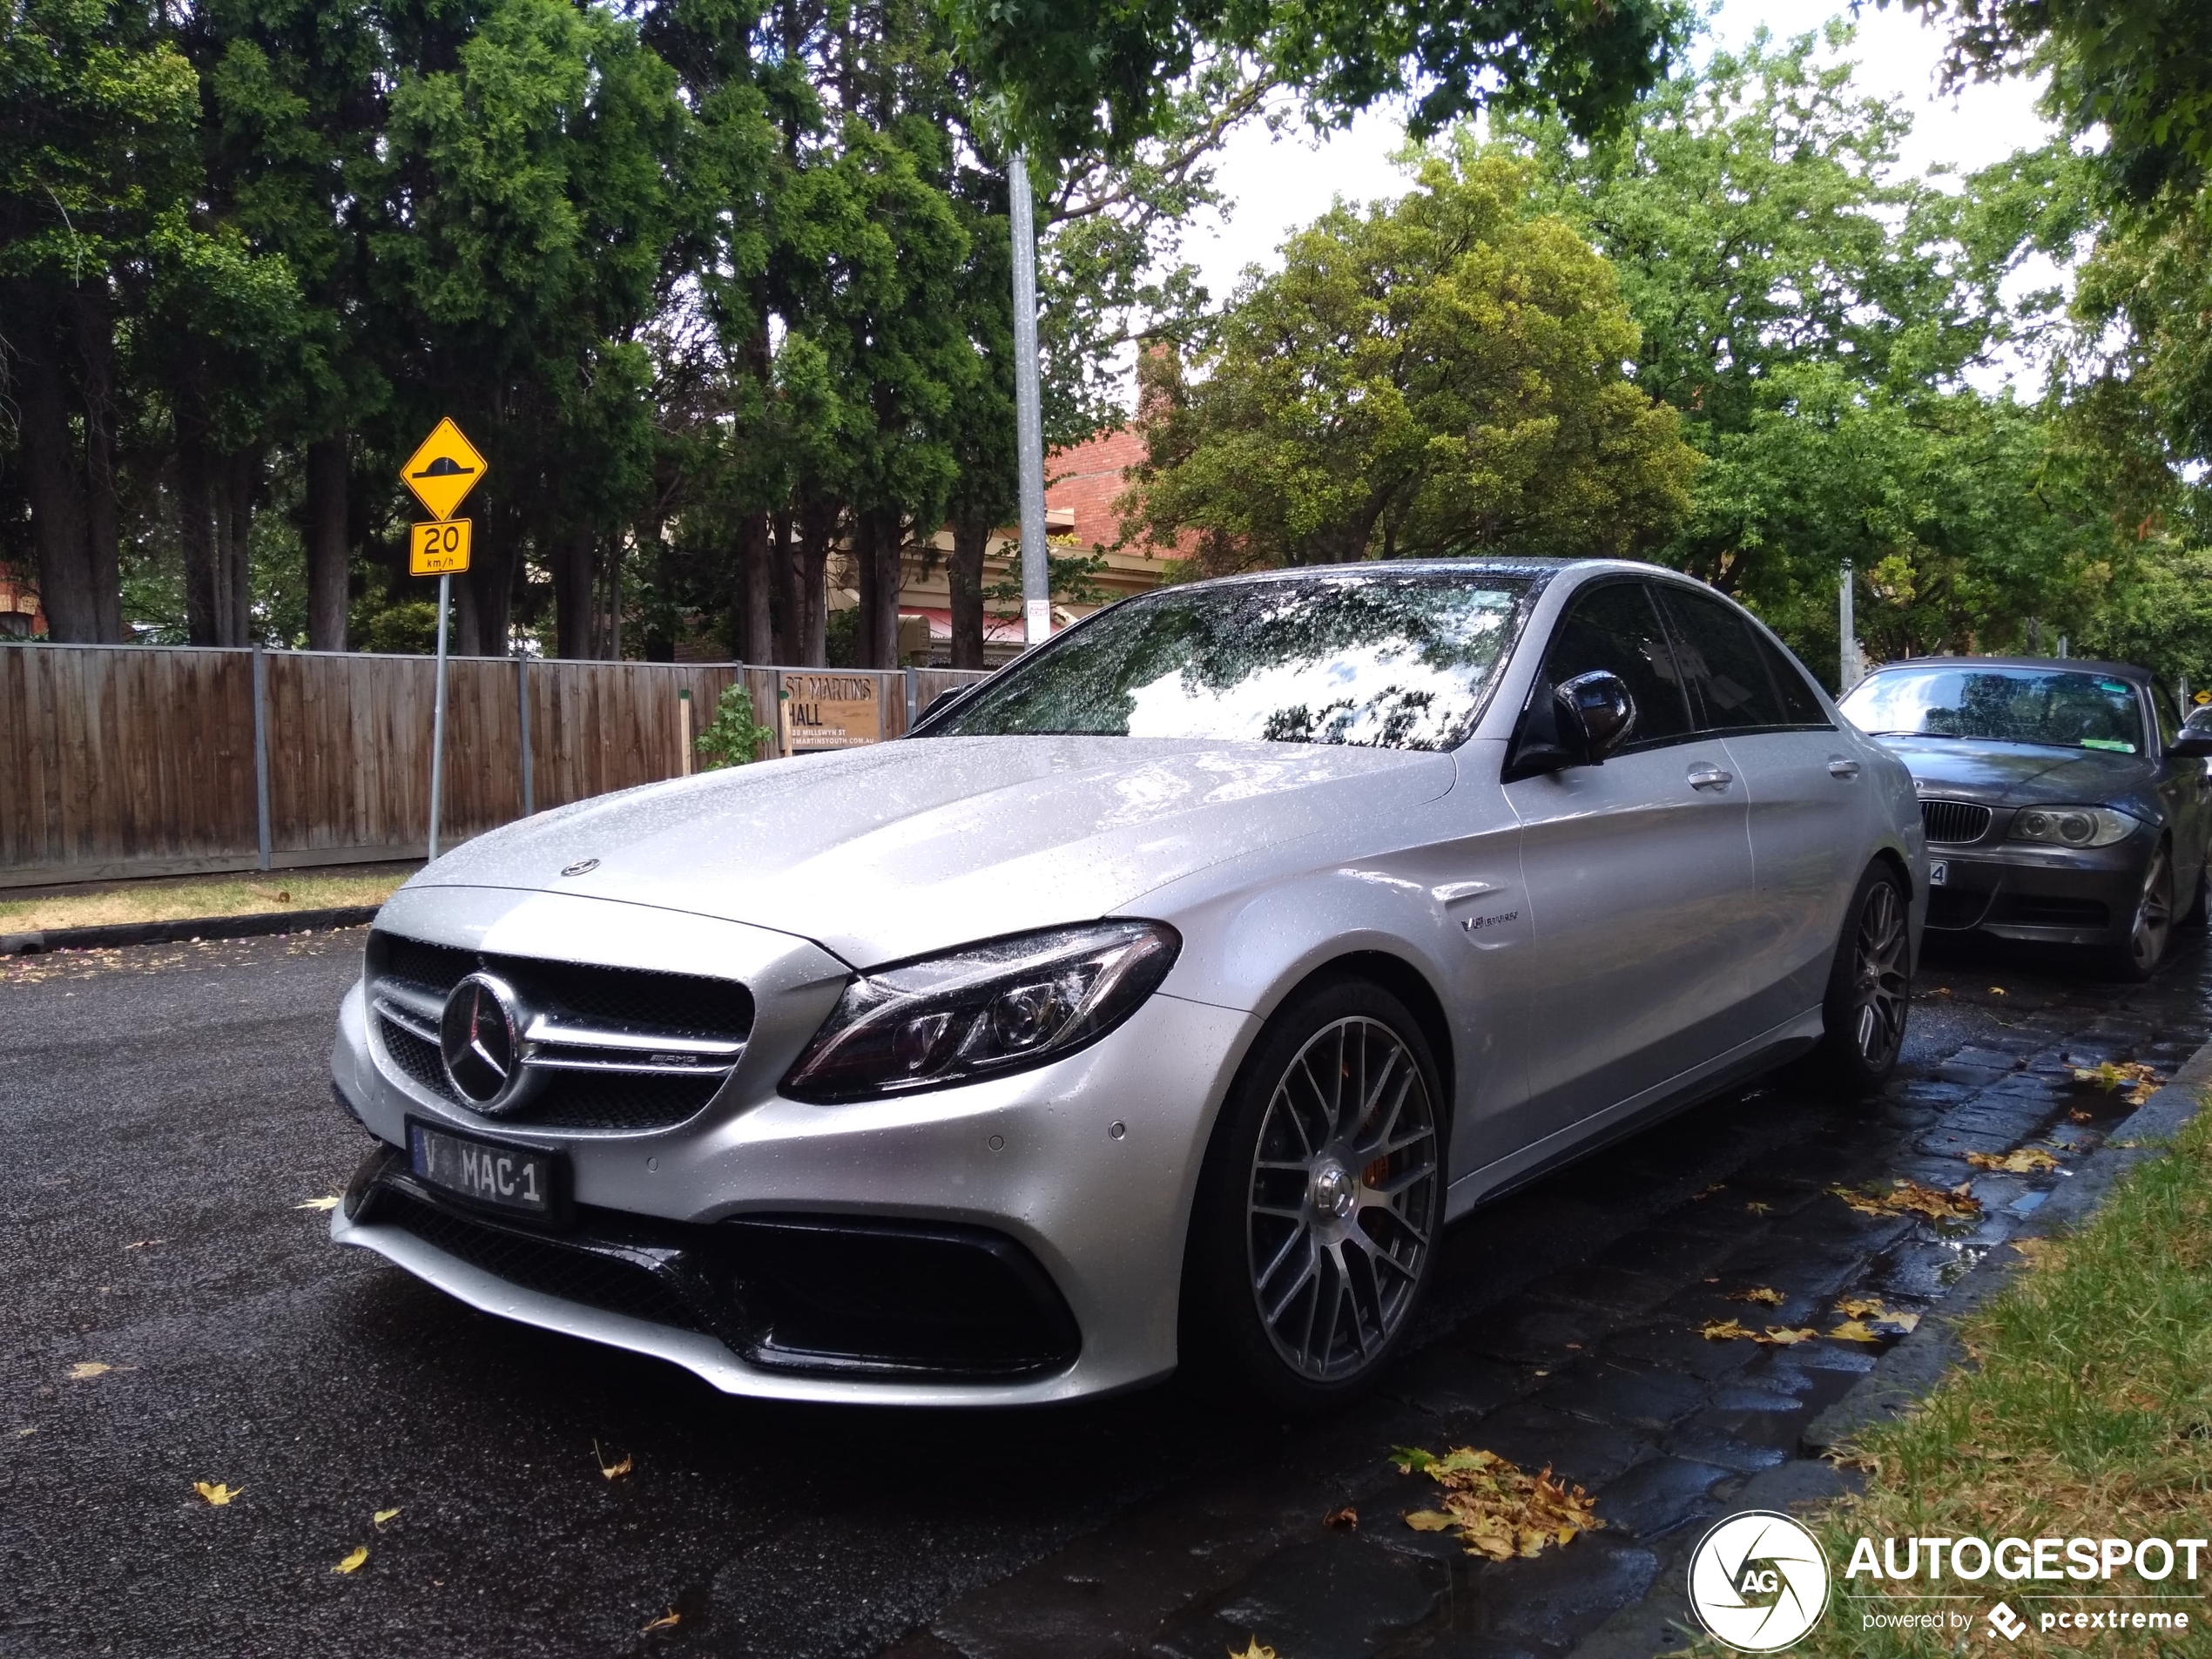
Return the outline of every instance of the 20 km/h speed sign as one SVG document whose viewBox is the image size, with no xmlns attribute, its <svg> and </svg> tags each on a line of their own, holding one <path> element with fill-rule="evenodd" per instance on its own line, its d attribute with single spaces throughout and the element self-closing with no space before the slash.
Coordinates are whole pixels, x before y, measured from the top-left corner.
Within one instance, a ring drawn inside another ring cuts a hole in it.
<svg viewBox="0 0 2212 1659">
<path fill-rule="evenodd" d="M 415 523 L 411 529 L 410 573 L 416 576 L 446 575 L 464 572 L 469 570 L 472 540 L 472 520 L 453 519 Z"/>
</svg>

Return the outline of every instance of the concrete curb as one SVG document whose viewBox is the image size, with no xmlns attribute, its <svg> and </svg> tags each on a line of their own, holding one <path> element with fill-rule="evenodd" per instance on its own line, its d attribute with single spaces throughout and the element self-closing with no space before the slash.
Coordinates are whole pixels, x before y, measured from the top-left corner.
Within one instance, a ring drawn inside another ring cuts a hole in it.
<svg viewBox="0 0 2212 1659">
<path fill-rule="evenodd" d="M 0 934 L 0 956 L 104 948 L 201 940 L 223 940 L 362 926 L 372 921 L 381 907 L 367 906 L 278 913 L 266 913 Z"/>
</svg>

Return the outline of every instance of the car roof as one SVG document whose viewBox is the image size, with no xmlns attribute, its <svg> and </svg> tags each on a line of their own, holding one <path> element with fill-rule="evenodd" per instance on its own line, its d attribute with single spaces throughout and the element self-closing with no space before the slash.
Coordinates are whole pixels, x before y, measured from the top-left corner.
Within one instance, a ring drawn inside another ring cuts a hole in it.
<svg viewBox="0 0 2212 1659">
<path fill-rule="evenodd" d="M 2084 658 L 1990 656 L 1931 656 L 1902 658 L 1868 668 L 1868 677 L 1891 670 L 1935 667 L 1959 667 L 2063 671 L 2124 678 L 2141 685 L 2150 685 L 2154 679 L 2152 671 L 2135 664 Z"/>
</svg>

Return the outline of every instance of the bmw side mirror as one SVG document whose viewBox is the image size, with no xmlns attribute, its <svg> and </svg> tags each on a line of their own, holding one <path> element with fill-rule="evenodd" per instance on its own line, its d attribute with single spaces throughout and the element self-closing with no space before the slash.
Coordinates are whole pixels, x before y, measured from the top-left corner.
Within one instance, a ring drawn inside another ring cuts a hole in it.
<svg viewBox="0 0 2212 1659">
<path fill-rule="evenodd" d="M 1541 681 L 1533 692 L 1501 779 L 1505 783 L 1582 765 L 1600 764 L 1630 736 L 1636 718 L 1633 699 L 1623 679 L 1608 671 L 1596 670 L 1579 675 L 1555 687 Z"/>
</svg>

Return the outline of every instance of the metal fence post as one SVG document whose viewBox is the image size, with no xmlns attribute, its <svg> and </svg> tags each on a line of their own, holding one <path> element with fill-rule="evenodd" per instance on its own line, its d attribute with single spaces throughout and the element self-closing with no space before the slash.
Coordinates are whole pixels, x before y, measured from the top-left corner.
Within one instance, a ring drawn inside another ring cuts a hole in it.
<svg viewBox="0 0 2212 1659">
<path fill-rule="evenodd" d="M 266 720 L 266 666 L 263 648 L 258 644 L 253 649 L 253 710 L 257 822 L 258 869 L 265 873 L 271 868 L 272 844 Z"/>
<path fill-rule="evenodd" d="M 527 817 L 534 814 L 529 696 L 528 679 L 529 659 L 526 654 L 517 658 L 521 771 L 522 815 Z"/>
</svg>

